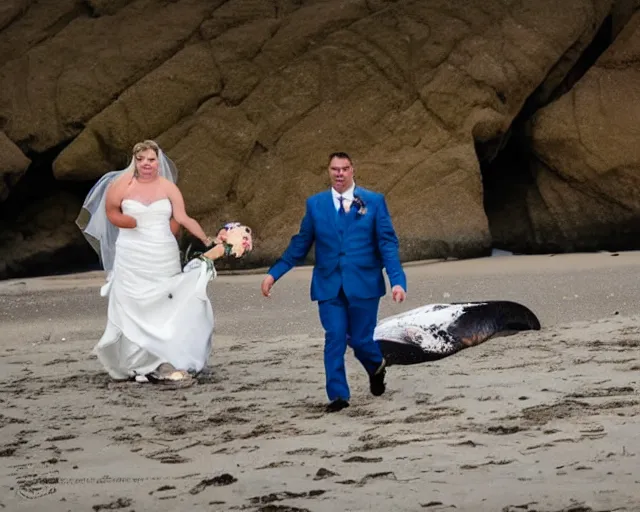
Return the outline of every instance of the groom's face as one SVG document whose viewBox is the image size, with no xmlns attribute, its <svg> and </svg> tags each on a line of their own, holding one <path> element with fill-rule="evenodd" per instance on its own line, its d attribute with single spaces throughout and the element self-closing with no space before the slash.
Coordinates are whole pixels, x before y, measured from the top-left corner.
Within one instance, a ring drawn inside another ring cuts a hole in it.
<svg viewBox="0 0 640 512">
<path fill-rule="evenodd" d="M 329 164 L 329 174 L 332 186 L 338 193 L 342 193 L 349 189 L 353 184 L 353 175 L 354 173 L 352 165 L 349 159 L 345 158 L 333 157 Z"/>
</svg>

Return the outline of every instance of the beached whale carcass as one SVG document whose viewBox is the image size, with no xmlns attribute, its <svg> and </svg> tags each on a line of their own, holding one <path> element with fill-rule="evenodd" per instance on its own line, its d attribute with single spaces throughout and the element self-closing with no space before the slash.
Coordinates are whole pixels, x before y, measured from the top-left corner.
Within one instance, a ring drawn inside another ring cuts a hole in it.
<svg viewBox="0 0 640 512">
<path fill-rule="evenodd" d="M 496 335 L 515 331 L 540 330 L 540 322 L 534 313 L 527 307 L 518 303 L 509 301 L 486 301 L 427 305 L 383 319 L 379 322 L 374 331 L 374 338 L 380 346 L 388 365 L 407 365 L 442 359 L 468 347 L 477 345 Z"/>
</svg>

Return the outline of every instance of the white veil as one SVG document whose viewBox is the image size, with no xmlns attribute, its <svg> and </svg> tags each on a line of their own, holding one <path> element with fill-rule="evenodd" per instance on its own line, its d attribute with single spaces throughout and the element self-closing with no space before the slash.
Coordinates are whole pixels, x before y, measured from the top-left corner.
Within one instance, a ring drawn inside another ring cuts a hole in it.
<svg viewBox="0 0 640 512">
<path fill-rule="evenodd" d="M 76 223 L 91 246 L 99 256 L 101 265 L 108 274 L 112 270 L 115 254 L 115 245 L 119 232 L 119 228 L 112 224 L 107 217 L 105 203 L 107 190 L 110 184 L 121 175 L 135 169 L 135 154 L 126 168 L 120 170 L 108 172 L 99 179 L 91 189 L 86 197 Z M 158 169 L 159 175 L 177 184 L 178 172 L 174 163 L 159 148 L 158 155 L 159 165 Z"/>
</svg>

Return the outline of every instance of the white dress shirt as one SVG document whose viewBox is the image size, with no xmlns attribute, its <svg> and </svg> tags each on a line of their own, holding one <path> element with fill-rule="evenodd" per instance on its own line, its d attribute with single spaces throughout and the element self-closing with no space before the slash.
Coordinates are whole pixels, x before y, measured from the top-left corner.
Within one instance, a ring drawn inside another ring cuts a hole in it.
<svg viewBox="0 0 640 512">
<path fill-rule="evenodd" d="M 354 197 L 355 182 L 348 190 L 341 194 L 339 193 L 332 187 L 331 191 L 332 193 L 334 204 L 336 211 L 338 211 L 340 207 L 340 202 L 339 198 L 341 195 L 344 199 L 343 202 L 343 206 L 346 212 L 348 212 Z"/>
</svg>

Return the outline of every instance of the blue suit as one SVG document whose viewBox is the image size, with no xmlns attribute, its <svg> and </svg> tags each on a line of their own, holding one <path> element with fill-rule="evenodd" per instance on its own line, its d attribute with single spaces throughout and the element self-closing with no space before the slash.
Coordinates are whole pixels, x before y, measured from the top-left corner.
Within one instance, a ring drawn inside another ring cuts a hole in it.
<svg viewBox="0 0 640 512">
<path fill-rule="evenodd" d="M 379 300 L 387 291 L 382 271 L 384 267 L 392 287 L 400 284 L 406 292 L 406 278 L 399 259 L 398 242 L 383 194 L 355 186 L 354 194 L 360 204 L 353 203 L 348 213 L 340 215 L 336 210 L 330 189 L 307 198 L 305 214 L 298 233 L 293 236 L 288 247 L 280 258 L 268 271 L 276 281 L 294 266 L 302 264 L 315 241 L 315 261 L 310 289 L 311 300 L 318 301 L 320 319 L 325 332 L 324 360 L 326 376 L 326 391 L 330 400 L 351 398 L 343 362 L 348 339 L 356 357 L 370 375 L 377 370 L 383 360 L 379 346 L 373 339 L 373 332 L 377 322 Z"/>
</svg>

